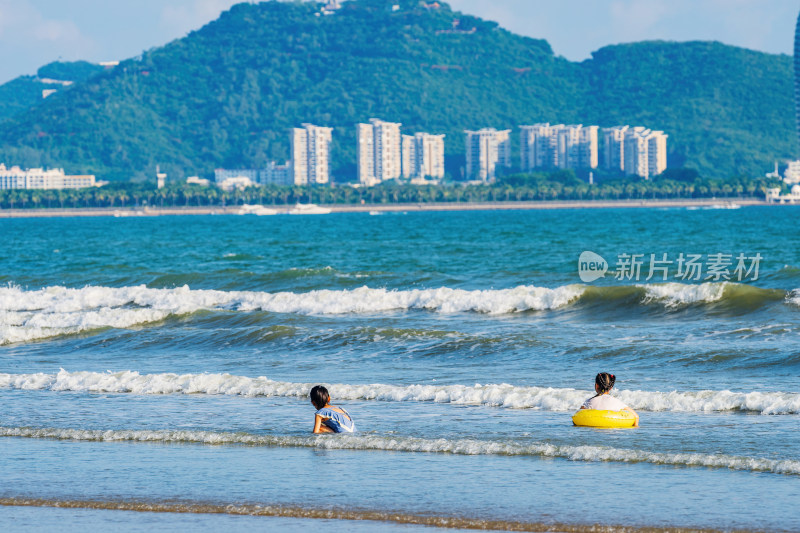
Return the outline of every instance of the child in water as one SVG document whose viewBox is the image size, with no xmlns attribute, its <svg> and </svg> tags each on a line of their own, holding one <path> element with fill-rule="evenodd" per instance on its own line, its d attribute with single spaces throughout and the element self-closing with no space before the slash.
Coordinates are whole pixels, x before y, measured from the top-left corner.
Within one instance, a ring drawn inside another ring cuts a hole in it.
<svg viewBox="0 0 800 533">
<path fill-rule="evenodd" d="M 351 417 L 344 409 L 330 405 L 330 396 L 327 389 L 323 386 L 319 385 L 313 387 L 310 392 L 310 400 L 316 409 L 313 433 L 351 433 L 355 431 L 355 426 Z"/>
<path fill-rule="evenodd" d="M 635 417 L 634 427 L 639 426 L 639 417 L 637 413 L 620 400 L 614 397 L 609 394 L 615 383 L 615 375 L 604 372 L 602 372 L 596 375 L 595 384 L 595 390 L 597 394 L 584 402 L 580 409 L 593 409 L 598 410 L 621 411 L 623 410 L 631 412 Z"/>
</svg>

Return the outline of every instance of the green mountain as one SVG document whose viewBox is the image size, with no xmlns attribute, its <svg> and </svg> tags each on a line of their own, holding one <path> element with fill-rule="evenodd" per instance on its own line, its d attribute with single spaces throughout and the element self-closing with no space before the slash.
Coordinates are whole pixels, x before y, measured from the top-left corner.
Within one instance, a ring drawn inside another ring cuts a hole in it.
<svg viewBox="0 0 800 533">
<path fill-rule="evenodd" d="M 102 66 L 82 61 L 76 62 L 54 62 L 44 66 L 39 69 L 36 76 L 21 76 L 0 86 L 0 120 L 7 119 L 23 113 L 34 107 L 38 106 L 43 100 L 43 91 L 55 89 L 59 90 L 64 88 L 63 84 L 55 83 L 51 80 L 79 83 L 104 70 Z"/>
<path fill-rule="evenodd" d="M 485 127 L 510 128 L 534 122 L 643 125 L 669 133 L 670 165 L 694 167 L 707 176 L 758 175 L 771 168 L 772 160 L 792 157 L 795 151 L 791 57 L 760 53 L 715 43 L 650 42 L 606 47 L 594 53 L 592 59 L 578 63 L 555 56 L 546 41 L 514 35 L 492 22 L 452 11 L 446 4 L 413 0 L 350 0 L 332 15 L 322 14 L 320 4 L 305 2 L 267 2 L 237 5 L 198 31 L 72 85 L 0 122 L 0 161 L 31 166 L 62 166 L 70 172 L 91 172 L 105 179 L 140 179 L 151 176 L 157 163 L 173 178 L 195 174 L 209 176 L 216 167 L 239 168 L 260 167 L 269 159 L 287 159 L 289 151 L 288 129 L 305 121 L 335 127 L 331 166 L 337 182 L 355 178 L 355 123 L 373 117 L 402 122 L 404 132 L 446 133 L 447 170 L 458 179 L 464 158 L 464 130 Z"/>
</svg>

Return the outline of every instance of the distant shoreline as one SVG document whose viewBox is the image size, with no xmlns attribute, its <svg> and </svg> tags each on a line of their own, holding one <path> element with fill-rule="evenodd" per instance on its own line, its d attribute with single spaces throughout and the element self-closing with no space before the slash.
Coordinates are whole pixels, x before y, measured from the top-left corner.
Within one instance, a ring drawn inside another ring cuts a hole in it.
<svg viewBox="0 0 800 533">
<path fill-rule="evenodd" d="M 320 205 L 331 209 L 332 213 L 442 211 L 578 209 L 639 208 L 715 208 L 724 209 L 757 205 L 764 206 L 795 205 L 793 204 L 772 204 L 760 199 L 748 198 L 744 199 L 663 199 L 630 200 L 522 201 L 470 203 L 464 202 L 440 203 L 406 203 L 386 204 Z M 239 214 L 240 206 L 151 207 L 92 208 L 48 208 L 26 209 L 0 209 L 0 218 L 112 217 L 162 216 L 185 215 L 230 215 Z M 274 206 L 265 205 L 265 207 L 277 210 L 279 214 L 285 214 L 295 206 L 291 205 Z"/>
</svg>

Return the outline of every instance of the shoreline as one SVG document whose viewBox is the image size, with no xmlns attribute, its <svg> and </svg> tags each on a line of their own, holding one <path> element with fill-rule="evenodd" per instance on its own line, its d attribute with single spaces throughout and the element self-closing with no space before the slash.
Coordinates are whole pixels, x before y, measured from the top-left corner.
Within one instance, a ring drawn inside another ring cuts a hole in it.
<svg viewBox="0 0 800 533">
<path fill-rule="evenodd" d="M 288 505 L 226 503 L 146 500 L 50 499 L 30 497 L 0 497 L 0 507 L 54 508 L 70 510 L 116 511 L 159 514 L 164 513 L 187 515 L 218 515 L 258 517 L 265 520 L 264 526 L 269 527 L 269 518 L 286 518 L 304 520 L 326 520 L 340 523 L 369 521 L 377 524 L 388 524 L 445 529 L 499 531 L 517 531 L 539 533 L 558 531 L 566 533 L 594 533 L 601 531 L 608 533 L 721 533 L 725 530 L 703 527 L 681 526 L 658 526 L 559 522 L 553 521 L 527 521 L 515 519 L 482 518 L 466 516 L 363 509 L 347 509 L 307 507 Z M 732 531 L 749 531 L 737 528 Z"/>
<path fill-rule="evenodd" d="M 383 213 L 439 211 L 536 210 L 573 209 L 650 208 L 681 208 L 734 209 L 747 206 L 786 206 L 795 204 L 768 203 L 764 200 L 752 198 L 741 199 L 670 199 L 622 200 L 565 200 L 492 202 L 470 203 L 465 202 L 437 203 L 359 204 L 346 205 L 336 204 L 330 205 L 320 204 L 320 207 L 330 209 L 332 213 Z M 0 218 L 58 218 L 81 217 L 126 217 L 192 215 L 240 215 L 241 205 L 232 206 L 140 207 L 74 208 L 0 209 Z M 265 205 L 264 207 L 277 210 L 279 214 L 287 214 L 294 205 L 276 206 Z"/>
</svg>

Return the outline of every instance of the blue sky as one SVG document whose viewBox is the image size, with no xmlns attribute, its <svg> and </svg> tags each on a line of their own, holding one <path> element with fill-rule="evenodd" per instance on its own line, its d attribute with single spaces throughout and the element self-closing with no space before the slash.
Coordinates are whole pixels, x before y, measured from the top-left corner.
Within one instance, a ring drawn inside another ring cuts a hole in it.
<svg viewBox="0 0 800 533">
<path fill-rule="evenodd" d="M 572 60 L 586 59 L 593 50 L 609 44 L 652 39 L 679 40 L 714 40 L 772 53 L 792 53 L 794 27 L 800 5 L 797 0 L 451 0 L 449 4 L 455 9 L 499 22 L 502 26 L 517 33 L 548 40 L 556 53 Z M 180 37 L 214 19 L 224 10 L 238 2 L 234 0 L 0 0 L 0 84 L 22 74 L 34 74 L 38 67 L 52 61 L 85 59 L 94 62 L 127 58 Z"/>
</svg>

